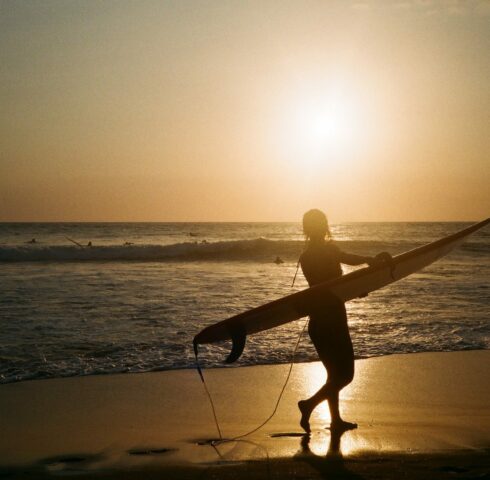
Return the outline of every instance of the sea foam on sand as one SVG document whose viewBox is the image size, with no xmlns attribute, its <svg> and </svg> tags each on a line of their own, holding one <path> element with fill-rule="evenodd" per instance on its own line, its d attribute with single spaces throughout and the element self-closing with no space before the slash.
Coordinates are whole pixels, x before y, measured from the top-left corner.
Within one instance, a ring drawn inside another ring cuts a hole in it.
<svg viewBox="0 0 490 480">
<path fill-rule="evenodd" d="M 209 402 L 196 371 L 187 370 L 29 381 L 0 386 L 1 433 L 0 438 L 0 473 L 12 478 L 36 478 L 53 475 L 76 475 L 80 478 L 135 478 L 144 473 L 144 478 L 192 478 L 210 474 L 214 478 L 271 478 L 270 466 L 283 477 L 320 478 L 334 474 L 346 478 L 392 477 L 397 466 L 404 465 L 419 479 L 426 473 L 420 462 L 433 471 L 427 478 L 442 478 L 452 470 L 480 475 L 487 469 L 490 444 L 490 351 L 395 355 L 356 361 L 355 381 L 341 393 L 341 407 L 344 418 L 359 423 L 358 429 L 334 436 L 328 429 L 328 408 L 323 404 L 312 416 L 311 437 L 301 436 L 297 401 L 315 391 L 326 379 L 321 363 L 296 364 L 276 416 L 262 429 L 241 441 L 211 445 L 205 442 L 218 436 Z M 252 430 L 271 413 L 287 373 L 288 365 L 264 366 L 205 370 L 205 378 L 214 402 L 223 437 L 230 438 Z M 387 468 L 379 465 L 382 457 Z"/>
</svg>

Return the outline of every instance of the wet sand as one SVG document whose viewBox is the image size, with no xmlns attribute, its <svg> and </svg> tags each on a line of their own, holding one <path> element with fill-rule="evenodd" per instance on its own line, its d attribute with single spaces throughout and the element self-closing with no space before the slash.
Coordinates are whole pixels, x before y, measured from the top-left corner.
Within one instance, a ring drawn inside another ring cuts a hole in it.
<svg viewBox="0 0 490 480">
<path fill-rule="evenodd" d="M 320 363 L 296 364 L 277 414 L 265 427 L 240 441 L 211 445 L 205 441 L 219 437 L 209 403 L 197 373 L 189 370 L 31 381 L 0 386 L 0 478 L 38 478 L 75 475 L 79 478 L 324 478 L 487 478 L 490 470 L 490 351 L 397 355 L 356 361 L 355 381 L 342 392 L 341 406 L 344 419 L 359 423 L 359 428 L 336 436 L 329 431 L 328 408 L 323 404 L 312 416 L 312 433 L 310 437 L 302 436 L 296 402 L 317 389 L 326 379 Z M 288 365 L 205 370 L 205 378 L 214 401 L 223 437 L 228 438 L 243 434 L 257 426 L 271 413 L 287 373 Z"/>
</svg>

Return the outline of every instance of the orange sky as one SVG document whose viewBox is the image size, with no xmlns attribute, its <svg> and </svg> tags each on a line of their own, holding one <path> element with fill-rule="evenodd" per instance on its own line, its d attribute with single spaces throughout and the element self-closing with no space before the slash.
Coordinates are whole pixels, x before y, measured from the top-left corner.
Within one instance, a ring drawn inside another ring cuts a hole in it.
<svg viewBox="0 0 490 480">
<path fill-rule="evenodd" d="M 490 216 L 490 2 L 486 1 L 259 1 L 255 2 L 215 1 L 63 2 L 0 2 L 0 221 L 298 221 L 305 210 L 314 207 L 325 209 L 332 221 L 475 220 Z"/>
</svg>

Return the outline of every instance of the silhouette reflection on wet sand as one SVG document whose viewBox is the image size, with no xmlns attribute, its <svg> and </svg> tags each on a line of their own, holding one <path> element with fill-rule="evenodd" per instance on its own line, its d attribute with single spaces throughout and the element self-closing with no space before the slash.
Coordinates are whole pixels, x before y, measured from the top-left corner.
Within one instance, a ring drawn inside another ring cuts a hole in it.
<svg viewBox="0 0 490 480">
<path fill-rule="evenodd" d="M 326 479 L 339 478 L 363 480 L 363 477 L 347 469 L 341 449 L 341 441 L 342 435 L 348 430 L 332 429 L 327 451 L 325 455 L 318 455 L 312 452 L 310 448 L 311 434 L 304 434 L 300 441 L 300 451 L 296 454 L 294 458 L 307 463 L 318 472 Z"/>
</svg>

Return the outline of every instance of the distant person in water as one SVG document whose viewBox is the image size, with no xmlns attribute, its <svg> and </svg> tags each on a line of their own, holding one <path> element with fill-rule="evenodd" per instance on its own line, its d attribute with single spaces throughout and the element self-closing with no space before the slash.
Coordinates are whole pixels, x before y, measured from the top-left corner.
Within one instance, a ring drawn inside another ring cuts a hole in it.
<svg viewBox="0 0 490 480">
<path fill-rule="evenodd" d="M 310 430 L 310 416 L 314 409 L 324 400 L 328 401 L 331 419 L 331 430 L 342 431 L 356 428 L 357 424 L 344 421 L 341 417 L 339 410 L 339 392 L 352 381 L 354 374 L 354 355 L 352 343 L 348 327 L 345 305 L 340 299 L 333 295 L 317 299 L 311 313 L 308 328 L 309 335 L 328 374 L 326 384 L 319 389 L 311 398 L 297 402 L 301 415 L 300 425 L 308 434 Z M 372 257 L 366 257 L 345 253 L 333 242 L 329 229 L 326 215 L 320 210 L 314 209 L 305 213 L 303 220 L 303 230 L 307 240 L 307 246 L 300 258 L 301 267 L 308 284 L 312 286 L 333 279 L 342 275 L 341 263 L 352 265 L 371 264 L 376 263 L 376 259 Z"/>
<path fill-rule="evenodd" d="M 284 262 L 278 255 L 274 261 L 275 264 L 280 264 L 284 263 Z"/>
<path fill-rule="evenodd" d="M 37 243 L 36 239 L 34 238 L 30 239 L 32 240 L 25 242 L 29 244 L 33 244 Z"/>
</svg>

